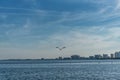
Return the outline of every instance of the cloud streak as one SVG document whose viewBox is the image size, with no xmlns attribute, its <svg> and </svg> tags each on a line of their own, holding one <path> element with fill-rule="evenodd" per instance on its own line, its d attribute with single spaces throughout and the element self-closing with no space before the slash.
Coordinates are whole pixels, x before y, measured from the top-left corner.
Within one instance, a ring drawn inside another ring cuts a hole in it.
<svg viewBox="0 0 120 80">
<path fill-rule="evenodd" d="M 112 53 L 118 50 L 120 45 L 119 41 L 120 37 L 119 33 L 120 29 L 119 16 L 120 18 L 119 5 L 119 0 L 111 1 L 114 3 L 112 3 L 107 0 L 103 0 L 99 1 L 95 0 L 90 1 L 86 0 L 83 1 L 73 0 L 60 1 L 60 4 L 65 3 L 63 4 L 69 5 L 73 3 L 74 1 L 74 4 L 79 3 L 86 3 L 84 4 L 82 5 L 86 8 L 81 8 L 81 6 L 77 6 L 79 7 L 74 11 L 71 10 L 75 8 L 73 8 L 69 10 L 56 10 L 61 6 L 57 5 L 56 4 L 57 8 L 56 9 L 48 6 L 47 5 L 39 6 L 37 2 L 40 0 L 36 1 L 33 7 L 34 8 L 22 7 L 24 8 L 12 7 L 3 6 L 5 7 L 0 7 L 1 10 L 6 10 L 6 12 L 1 12 L 0 14 L 4 14 L 0 18 L 1 21 L 0 26 L 0 41 L 1 39 L 0 46 L 1 48 L 0 53 L 5 53 L 5 55 L 1 54 L 5 58 L 9 57 L 7 56 L 8 52 L 13 53 L 12 55 L 16 56 L 18 56 L 15 58 L 20 58 L 19 55 L 22 55 L 21 58 L 32 58 L 33 55 L 35 59 L 36 58 L 43 57 L 47 57 L 49 56 L 50 58 L 60 56 L 58 55 L 65 56 L 69 56 L 73 54 L 78 54 L 82 56 L 87 56 L 99 53 Z M 55 46 L 64 46 L 68 47 L 61 53 L 65 53 L 63 54 L 59 54 L 58 50 L 56 50 Z M 86 4 L 90 5 L 94 4 L 94 11 L 93 9 L 86 6 Z M 55 4 L 54 1 L 51 1 L 51 4 Z M 46 3 L 48 2 L 43 2 Z M 39 7 L 44 7 L 42 8 Z M 12 56 L 10 57 L 13 58 Z"/>
</svg>

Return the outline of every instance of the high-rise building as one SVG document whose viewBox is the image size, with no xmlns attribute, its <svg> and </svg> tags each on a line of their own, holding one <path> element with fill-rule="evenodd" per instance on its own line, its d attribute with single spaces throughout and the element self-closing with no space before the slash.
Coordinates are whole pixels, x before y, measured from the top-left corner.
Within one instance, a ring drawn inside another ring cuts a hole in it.
<svg viewBox="0 0 120 80">
<path fill-rule="evenodd" d="M 94 59 L 96 57 L 93 56 L 89 56 L 90 59 Z"/>
<path fill-rule="evenodd" d="M 78 55 L 73 55 L 72 54 L 71 59 L 80 59 L 80 56 Z"/>
<path fill-rule="evenodd" d="M 120 58 L 120 50 L 119 52 L 115 52 L 115 58 Z"/>
<path fill-rule="evenodd" d="M 98 54 L 94 56 L 96 60 L 97 59 L 101 59 L 103 57 L 99 54 Z"/>
<path fill-rule="evenodd" d="M 114 59 L 114 54 L 110 54 L 112 59 L 113 57 Z"/>
<path fill-rule="evenodd" d="M 108 54 L 103 54 L 103 57 L 104 59 L 109 58 Z"/>
<path fill-rule="evenodd" d="M 62 60 L 62 57 L 57 58 L 60 60 Z"/>
</svg>

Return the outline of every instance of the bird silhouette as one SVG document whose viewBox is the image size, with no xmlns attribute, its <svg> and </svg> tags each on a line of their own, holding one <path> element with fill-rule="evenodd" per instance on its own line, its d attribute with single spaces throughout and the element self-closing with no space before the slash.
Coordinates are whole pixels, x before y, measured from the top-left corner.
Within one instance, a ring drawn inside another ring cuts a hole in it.
<svg viewBox="0 0 120 80">
<path fill-rule="evenodd" d="M 61 51 L 62 50 L 67 47 L 64 47 L 66 46 L 59 48 L 61 47 L 55 47 L 57 48 Z"/>
</svg>

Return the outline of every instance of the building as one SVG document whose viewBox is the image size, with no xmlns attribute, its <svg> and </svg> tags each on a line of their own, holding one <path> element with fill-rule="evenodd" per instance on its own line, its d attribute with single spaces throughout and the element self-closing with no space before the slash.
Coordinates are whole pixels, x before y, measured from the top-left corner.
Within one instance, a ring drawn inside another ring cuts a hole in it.
<svg viewBox="0 0 120 80">
<path fill-rule="evenodd" d="M 94 59 L 96 57 L 93 56 L 89 56 L 90 59 Z"/>
<path fill-rule="evenodd" d="M 63 60 L 70 60 L 72 58 L 68 57 L 64 57 Z"/>
<path fill-rule="evenodd" d="M 44 60 L 44 58 L 41 58 L 41 60 Z"/>
<path fill-rule="evenodd" d="M 114 59 L 114 54 L 110 54 L 112 59 L 113 57 Z"/>
<path fill-rule="evenodd" d="M 115 58 L 120 58 L 120 50 L 119 52 L 115 52 Z"/>
<path fill-rule="evenodd" d="M 103 58 L 106 59 L 110 58 L 109 57 L 108 54 L 103 54 Z"/>
<path fill-rule="evenodd" d="M 60 60 L 62 60 L 62 57 L 57 58 Z"/>
<path fill-rule="evenodd" d="M 97 59 L 101 59 L 103 57 L 99 54 L 98 54 L 94 56 L 96 60 Z"/>
<path fill-rule="evenodd" d="M 72 54 L 71 59 L 80 59 L 80 56 L 78 55 L 73 55 Z"/>
</svg>

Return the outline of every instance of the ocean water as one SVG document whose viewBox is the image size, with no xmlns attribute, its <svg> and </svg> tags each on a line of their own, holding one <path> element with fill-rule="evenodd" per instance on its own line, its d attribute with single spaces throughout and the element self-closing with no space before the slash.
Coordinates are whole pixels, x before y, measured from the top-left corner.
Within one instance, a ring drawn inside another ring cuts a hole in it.
<svg viewBox="0 0 120 80">
<path fill-rule="evenodd" d="M 0 61 L 0 80 L 120 80 L 120 60 L 62 60 L 64 61 L 56 60 L 45 60 L 41 61 Z"/>
</svg>

